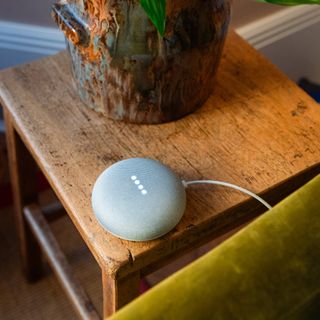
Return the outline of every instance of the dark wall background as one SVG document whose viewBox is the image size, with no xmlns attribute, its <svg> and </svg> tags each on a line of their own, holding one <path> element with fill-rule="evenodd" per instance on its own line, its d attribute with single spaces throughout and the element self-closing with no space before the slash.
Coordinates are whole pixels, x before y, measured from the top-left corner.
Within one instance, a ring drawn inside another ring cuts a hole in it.
<svg viewBox="0 0 320 320">
<path fill-rule="evenodd" d="M 50 15 L 50 7 L 54 0 L 0 0 L 0 20 L 5 20 L 46 26 L 53 26 Z M 233 0 L 233 25 L 237 27 L 253 21 L 282 9 L 282 7 L 276 6 L 269 4 L 259 3 L 252 0 Z"/>
<path fill-rule="evenodd" d="M 0 0 L 0 20 L 5 20 L 14 22 L 18 22 L 31 24 L 47 26 L 54 26 L 50 16 L 50 8 L 54 0 Z"/>
</svg>

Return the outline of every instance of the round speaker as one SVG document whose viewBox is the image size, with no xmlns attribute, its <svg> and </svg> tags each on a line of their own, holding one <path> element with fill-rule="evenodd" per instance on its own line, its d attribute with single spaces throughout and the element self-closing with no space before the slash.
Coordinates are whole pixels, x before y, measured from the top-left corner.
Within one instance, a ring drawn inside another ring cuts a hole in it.
<svg viewBox="0 0 320 320">
<path fill-rule="evenodd" d="M 92 194 L 92 204 L 93 210 L 99 222 L 107 231 L 120 238 L 133 241 L 145 241 L 157 238 L 165 234 L 174 228 L 178 223 L 182 217 L 185 210 L 186 202 L 186 194 L 185 189 L 180 179 L 169 168 L 157 161 L 144 158 L 132 158 L 115 163 L 104 171 L 98 178 L 94 186 Z"/>
</svg>

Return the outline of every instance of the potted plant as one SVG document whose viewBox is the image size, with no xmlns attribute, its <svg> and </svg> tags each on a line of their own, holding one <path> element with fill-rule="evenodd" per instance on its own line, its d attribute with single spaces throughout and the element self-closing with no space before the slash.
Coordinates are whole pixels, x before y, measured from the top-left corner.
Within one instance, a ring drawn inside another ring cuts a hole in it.
<svg viewBox="0 0 320 320">
<path fill-rule="evenodd" d="M 229 0 L 62 0 L 53 6 L 53 17 L 64 32 L 67 40 L 67 46 L 71 56 L 75 82 L 80 95 L 88 106 L 114 119 L 140 123 L 159 123 L 177 119 L 193 111 L 202 105 L 210 95 L 212 91 L 215 72 L 219 62 L 230 19 L 230 7 Z"/>
<path fill-rule="evenodd" d="M 205 102 L 212 92 L 215 72 L 219 63 L 230 19 L 230 0 L 61 0 L 53 6 L 53 17 L 65 34 L 68 48 L 72 61 L 74 79 L 79 93 L 84 102 L 90 107 L 105 114 L 113 119 L 139 123 L 160 123 L 177 119 L 197 109 Z M 320 0 L 264 0 L 268 2 L 285 5 L 320 3 Z"/>
</svg>

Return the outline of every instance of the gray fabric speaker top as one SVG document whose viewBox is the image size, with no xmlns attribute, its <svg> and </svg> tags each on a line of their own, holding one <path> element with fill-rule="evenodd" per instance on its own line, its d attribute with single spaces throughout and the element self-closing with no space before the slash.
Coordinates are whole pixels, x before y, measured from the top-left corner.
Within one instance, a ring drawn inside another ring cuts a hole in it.
<svg viewBox="0 0 320 320">
<path fill-rule="evenodd" d="M 186 196 L 185 189 L 180 179 L 169 168 L 157 161 L 144 158 L 133 158 L 118 162 L 106 169 L 98 178 L 94 186 L 92 194 L 92 204 L 93 210 L 100 224 L 109 232 L 116 236 L 127 240 L 138 241 L 145 241 L 157 238 L 165 234 L 174 228 L 178 223 L 182 217 L 185 210 L 186 202 Z"/>
</svg>

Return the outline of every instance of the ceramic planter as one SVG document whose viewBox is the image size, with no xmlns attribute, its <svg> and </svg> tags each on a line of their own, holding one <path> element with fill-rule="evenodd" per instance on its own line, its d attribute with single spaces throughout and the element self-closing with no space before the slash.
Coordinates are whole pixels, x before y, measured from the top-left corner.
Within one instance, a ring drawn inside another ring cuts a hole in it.
<svg viewBox="0 0 320 320">
<path fill-rule="evenodd" d="M 175 120 L 199 108 L 212 93 L 214 77 L 220 58 L 230 18 L 230 7 L 229 0 L 167 0 L 167 21 L 164 38 L 160 35 L 137 0 L 70 0 L 59 2 L 53 6 L 53 17 L 65 34 L 69 51 L 72 58 L 74 78 L 80 95 L 88 106 L 114 119 L 140 123 L 159 123 Z"/>
</svg>

